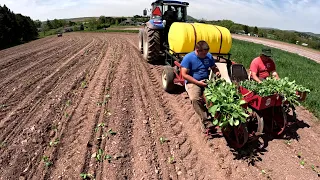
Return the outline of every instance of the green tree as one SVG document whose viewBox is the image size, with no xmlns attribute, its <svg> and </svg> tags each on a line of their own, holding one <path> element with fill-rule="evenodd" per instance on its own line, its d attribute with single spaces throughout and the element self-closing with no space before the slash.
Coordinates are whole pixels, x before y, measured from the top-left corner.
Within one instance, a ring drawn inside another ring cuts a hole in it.
<svg viewBox="0 0 320 180">
<path fill-rule="evenodd" d="M 242 26 L 237 24 L 233 24 L 229 29 L 230 32 L 232 33 L 236 33 L 242 30 L 243 30 Z"/>
<path fill-rule="evenodd" d="M 104 16 L 100 16 L 98 22 L 100 23 L 98 24 L 102 24 L 106 23 L 106 17 Z"/>
<path fill-rule="evenodd" d="M 49 29 L 53 29 L 53 26 L 50 20 L 47 19 L 46 23 Z"/>
<path fill-rule="evenodd" d="M 247 35 L 249 32 L 249 27 L 247 25 L 243 25 L 243 29 Z"/>
<path fill-rule="evenodd" d="M 98 23 L 96 19 L 95 18 L 91 18 L 88 22 L 89 22 L 88 25 L 89 30 L 96 30 L 98 25 Z"/>
<path fill-rule="evenodd" d="M 44 34 L 45 37 L 46 33 L 46 32 L 50 30 L 50 29 L 47 23 L 46 23 L 42 25 L 42 31 Z"/>
<path fill-rule="evenodd" d="M 258 28 L 255 26 L 253 32 L 254 34 L 258 34 L 259 32 Z"/>
<path fill-rule="evenodd" d="M 4 7 L 0 6 L 0 49 L 8 47 L 32 40 L 37 38 L 38 34 L 37 28 L 35 23 L 34 22 L 30 17 L 21 15 L 22 14 L 16 14 L 11 11 L 6 5 L 2 6 Z"/>
<path fill-rule="evenodd" d="M 230 20 L 223 20 L 218 23 L 221 27 L 222 26 L 225 27 L 229 29 L 234 25 L 234 22 Z"/>
<path fill-rule="evenodd" d="M 34 25 L 35 24 L 37 28 L 41 28 L 42 24 L 43 23 L 39 20 L 35 20 L 37 21 L 34 21 Z"/>
</svg>

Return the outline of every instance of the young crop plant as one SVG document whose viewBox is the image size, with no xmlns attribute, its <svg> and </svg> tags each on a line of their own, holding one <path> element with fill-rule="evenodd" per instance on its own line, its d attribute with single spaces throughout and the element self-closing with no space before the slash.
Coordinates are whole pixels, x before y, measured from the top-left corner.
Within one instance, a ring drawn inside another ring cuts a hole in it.
<svg viewBox="0 0 320 180">
<path fill-rule="evenodd" d="M 93 175 L 88 173 L 81 173 L 80 176 L 81 177 L 84 179 L 86 179 L 91 178 L 89 179 L 93 178 Z"/>
<path fill-rule="evenodd" d="M 59 143 L 59 139 L 55 139 L 54 141 L 50 141 L 49 145 L 51 146 L 55 146 Z"/>
<path fill-rule="evenodd" d="M 256 93 L 260 96 L 264 96 L 263 97 L 272 95 L 277 94 L 281 95 L 283 98 L 283 102 L 288 101 L 289 104 L 294 105 L 300 105 L 299 98 L 300 98 L 297 92 L 303 92 L 310 93 L 310 90 L 306 88 L 301 85 L 295 83 L 295 81 L 289 81 L 289 77 L 282 78 L 278 80 L 274 78 L 269 77 L 265 79 L 267 80 L 262 81 L 262 83 L 257 83 L 259 82 L 249 80 L 240 82 L 240 85 L 249 90 Z"/>
<path fill-rule="evenodd" d="M 48 156 L 43 156 L 43 158 L 42 159 L 45 164 L 45 166 L 49 167 L 50 166 L 54 164 L 50 161 Z"/>
<path fill-rule="evenodd" d="M 246 123 L 246 118 L 250 116 L 248 115 L 243 107 L 244 104 L 246 103 L 242 96 L 237 90 L 236 85 L 231 83 L 226 82 L 224 79 L 220 79 L 216 80 L 211 80 L 207 81 L 208 86 L 205 88 L 204 93 L 208 110 L 210 114 L 214 117 L 213 124 L 218 125 L 223 128 L 229 126 L 237 126 L 241 123 Z"/>
</svg>

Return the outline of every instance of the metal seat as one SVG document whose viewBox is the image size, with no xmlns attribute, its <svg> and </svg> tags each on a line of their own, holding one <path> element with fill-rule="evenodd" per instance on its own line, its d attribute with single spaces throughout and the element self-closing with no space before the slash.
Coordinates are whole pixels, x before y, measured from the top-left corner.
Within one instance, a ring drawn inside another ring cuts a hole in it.
<svg viewBox="0 0 320 180">
<path fill-rule="evenodd" d="M 248 74 L 246 70 L 242 64 L 233 64 L 230 69 L 231 79 L 234 82 L 238 82 L 248 80 Z"/>
</svg>

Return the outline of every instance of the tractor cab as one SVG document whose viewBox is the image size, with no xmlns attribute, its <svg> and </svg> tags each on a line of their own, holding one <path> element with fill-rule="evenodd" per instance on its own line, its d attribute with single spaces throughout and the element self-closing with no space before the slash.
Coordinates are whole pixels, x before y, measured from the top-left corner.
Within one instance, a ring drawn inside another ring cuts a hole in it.
<svg viewBox="0 0 320 180">
<path fill-rule="evenodd" d="M 152 8 L 151 10 L 151 14 L 150 18 L 152 19 L 167 20 L 165 21 L 172 20 L 180 22 L 185 22 L 187 18 L 187 8 L 189 4 L 190 3 L 185 2 L 175 1 L 163 1 L 157 0 L 159 1 L 156 1 L 151 4 Z M 146 16 L 146 12 L 145 10 L 145 14 Z"/>
<path fill-rule="evenodd" d="M 151 3 L 150 14 L 150 18 L 148 22 L 146 22 L 144 28 L 139 31 L 139 48 L 144 57 L 148 62 L 155 61 L 162 58 L 160 57 L 164 55 L 164 51 L 168 45 L 168 35 L 171 25 L 175 22 L 187 22 L 187 8 L 190 3 L 186 2 L 171 0 L 157 0 Z M 146 16 L 148 12 L 146 8 L 143 12 L 143 15 Z"/>
<path fill-rule="evenodd" d="M 186 22 L 187 20 L 187 8 L 189 4 L 188 2 L 175 1 L 157 0 L 151 4 L 151 9 L 150 20 L 152 20 L 157 23 L 162 24 L 165 26 L 170 27 L 170 25 L 174 22 Z M 145 17 L 147 15 L 147 11 L 146 9 L 142 12 Z"/>
</svg>

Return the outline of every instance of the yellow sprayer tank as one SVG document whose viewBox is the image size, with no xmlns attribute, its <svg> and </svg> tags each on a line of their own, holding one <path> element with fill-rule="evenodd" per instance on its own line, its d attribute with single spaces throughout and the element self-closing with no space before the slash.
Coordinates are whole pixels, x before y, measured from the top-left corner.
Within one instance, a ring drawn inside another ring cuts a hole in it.
<svg viewBox="0 0 320 180">
<path fill-rule="evenodd" d="M 188 53 L 194 51 L 195 45 L 198 41 L 203 40 L 208 43 L 210 48 L 209 52 L 212 53 L 228 54 L 231 48 L 232 43 L 232 39 L 230 31 L 227 28 L 219 26 L 208 24 L 198 23 L 194 23 L 176 22 L 171 25 L 168 36 L 169 47 L 173 52 L 178 53 Z"/>
</svg>

